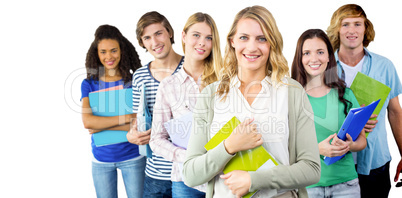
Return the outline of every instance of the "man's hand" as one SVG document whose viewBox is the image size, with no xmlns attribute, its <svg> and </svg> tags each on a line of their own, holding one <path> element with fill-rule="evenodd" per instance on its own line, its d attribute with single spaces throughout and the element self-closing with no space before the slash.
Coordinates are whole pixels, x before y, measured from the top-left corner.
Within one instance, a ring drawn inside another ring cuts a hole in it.
<svg viewBox="0 0 402 198">
<path fill-rule="evenodd" d="M 394 178 L 394 182 L 397 182 L 399 178 L 399 174 L 401 173 L 402 169 L 402 158 L 398 164 L 396 171 L 395 177 Z"/>
<path fill-rule="evenodd" d="M 378 120 L 373 120 L 368 120 L 364 128 L 365 132 L 372 132 L 378 122 Z M 373 114 L 370 117 L 370 119 L 373 118 L 375 118 L 379 115 Z M 363 104 L 360 106 L 363 107 L 367 105 Z"/>
<path fill-rule="evenodd" d="M 128 131 L 126 136 L 129 142 L 135 144 L 140 145 L 144 145 L 149 143 L 150 137 L 151 129 L 148 130 L 143 132 L 139 132 L 137 129 L 137 122 L 138 121 L 134 120 L 131 127 L 130 126 L 130 130 Z"/>
</svg>

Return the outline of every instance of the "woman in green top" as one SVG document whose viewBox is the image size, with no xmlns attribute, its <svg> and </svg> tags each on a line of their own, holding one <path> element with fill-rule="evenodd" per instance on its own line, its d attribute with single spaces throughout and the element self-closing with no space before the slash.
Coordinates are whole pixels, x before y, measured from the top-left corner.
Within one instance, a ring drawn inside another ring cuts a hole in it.
<svg viewBox="0 0 402 198">
<path fill-rule="evenodd" d="M 360 197 L 360 189 L 355 168 L 355 165 L 352 154 L 348 151 L 355 152 L 362 150 L 366 147 L 366 139 L 363 129 L 355 142 L 348 133 L 347 140 L 343 141 L 337 137 L 337 133 L 348 113 L 351 108 L 360 107 L 353 93 L 337 75 L 337 67 L 332 46 L 326 34 L 321 29 L 311 29 L 304 32 L 300 37 L 298 41 L 294 58 L 292 65 L 292 77 L 300 83 L 306 91 L 313 109 L 316 132 L 321 161 L 321 175 L 320 180 L 317 184 L 307 187 L 309 197 L 322 197 L 326 196 L 335 197 Z M 345 157 L 331 165 L 327 165 L 323 162 L 325 156 L 331 157 L 340 156 L 346 153 Z"/>
</svg>

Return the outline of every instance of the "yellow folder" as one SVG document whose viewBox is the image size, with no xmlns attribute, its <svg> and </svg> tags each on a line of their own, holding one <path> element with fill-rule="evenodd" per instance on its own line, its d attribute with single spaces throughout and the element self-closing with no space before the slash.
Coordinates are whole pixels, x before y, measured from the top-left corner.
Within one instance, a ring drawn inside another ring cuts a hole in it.
<svg viewBox="0 0 402 198">
<path fill-rule="evenodd" d="M 380 82 L 360 72 L 358 72 L 351 85 L 350 88 L 353 92 L 356 98 L 360 105 L 365 104 L 366 106 L 379 99 L 381 99 L 373 113 L 374 114 L 378 115 L 380 112 L 391 90 L 391 88 Z M 369 120 L 376 120 L 376 118 L 372 118 Z M 366 137 L 367 137 L 369 133 L 366 133 Z"/>
<path fill-rule="evenodd" d="M 236 153 L 236 156 L 234 157 L 228 162 L 223 171 L 224 174 L 228 173 L 234 170 L 255 171 L 261 167 L 265 164 L 265 168 L 270 168 L 274 166 L 278 165 L 277 161 L 268 153 L 264 147 L 258 145 L 258 147 Z M 224 140 L 230 136 L 231 132 L 241 123 L 235 116 L 225 124 L 211 139 L 204 147 L 206 150 L 210 150 L 214 148 Z M 252 196 L 255 192 L 251 192 L 242 197 L 248 198 Z"/>
</svg>

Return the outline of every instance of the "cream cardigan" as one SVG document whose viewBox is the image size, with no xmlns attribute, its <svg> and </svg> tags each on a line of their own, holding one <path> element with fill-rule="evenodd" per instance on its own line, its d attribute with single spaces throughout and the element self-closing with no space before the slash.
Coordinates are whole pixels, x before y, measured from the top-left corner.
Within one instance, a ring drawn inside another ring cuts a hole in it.
<svg viewBox="0 0 402 198">
<path fill-rule="evenodd" d="M 312 109 L 308 99 L 304 90 L 299 83 L 287 77 L 289 84 L 288 88 L 289 94 L 288 104 L 289 104 L 289 166 L 279 165 L 269 170 L 256 172 L 249 172 L 251 179 L 251 183 L 250 192 L 260 189 L 268 188 L 275 189 L 298 189 L 298 197 L 308 197 L 305 187 L 317 183 L 320 178 L 320 163 L 317 139 L 316 138 Z M 213 149 L 207 152 L 203 146 L 211 139 L 209 132 L 210 125 L 214 115 L 213 109 L 216 86 L 214 83 L 204 88 L 201 94 L 202 97 L 198 98 L 194 113 L 193 128 L 186 154 L 186 158 L 183 171 L 185 184 L 191 187 L 199 185 L 208 182 L 207 194 L 206 197 L 211 198 L 213 195 L 215 176 L 220 173 L 233 156 L 227 153 L 222 143 Z"/>
</svg>

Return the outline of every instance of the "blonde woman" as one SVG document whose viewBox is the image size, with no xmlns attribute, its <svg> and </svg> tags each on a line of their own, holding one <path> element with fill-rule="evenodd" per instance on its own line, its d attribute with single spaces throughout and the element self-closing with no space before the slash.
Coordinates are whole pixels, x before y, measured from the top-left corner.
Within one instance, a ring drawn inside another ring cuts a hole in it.
<svg viewBox="0 0 402 198">
<path fill-rule="evenodd" d="M 312 108 L 301 85 L 288 77 L 288 71 L 287 62 L 282 53 L 283 41 L 272 14 L 265 8 L 258 5 L 241 10 L 236 16 L 228 36 L 221 81 L 216 82 L 205 88 L 199 97 L 194 112 L 193 130 L 191 135 L 184 167 L 184 173 L 185 183 L 190 186 L 195 186 L 208 182 L 207 197 L 239 197 L 251 192 L 258 190 L 256 197 L 308 197 L 305 187 L 318 182 L 320 175 L 320 165 L 318 148 L 316 140 L 314 122 L 311 116 Z M 251 149 L 261 145 L 273 155 L 280 164 L 270 169 L 253 172 L 249 172 L 238 170 L 223 174 L 222 170 L 238 151 Z M 229 137 L 213 149 L 206 151 L 204 146 L 230 118 L 237 116 L 242 123 L 233 131 Z"/>
<path fill-rule="evenodd" d="M 185 159 L 186 150 L 172 143 L 169 139 L 170 137 L 163 124 L 172 119 L 179 119 L 185 116 L 190 116 L 195 106 L 197 100 L 197 96 L 204 87 L 218 80 L 214 69 L 219 69 L 222 64 L 222 59 L 220 51 L 220 44 L 218 32 L 215 22 L 210 15 L 203 13 L 195 13 L 189 17 L 182 33 L 183 50 L 185 53 L 185 58 L 182 70 L 171 76 L 164 79 L 161 83 L 156 96 L 156 100 L 154 108 L 153 121 L 150 144 L 153 151 L 168 160 L 173 162 L 173 166 L 171 175 L 172 185 L 172 197 L 205 197 L 205 185 L 194 188 L 190 188 L 184 184 L 180 167 Z M 191 123 L 178 123 L 182 125 L 174 128 L 189 128 Z"/>
</svg>

